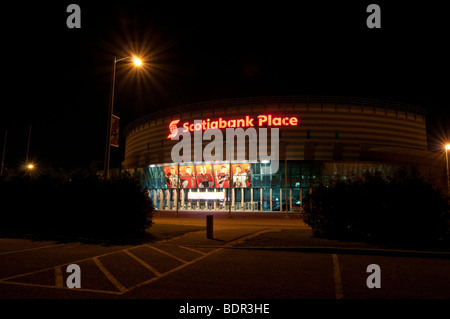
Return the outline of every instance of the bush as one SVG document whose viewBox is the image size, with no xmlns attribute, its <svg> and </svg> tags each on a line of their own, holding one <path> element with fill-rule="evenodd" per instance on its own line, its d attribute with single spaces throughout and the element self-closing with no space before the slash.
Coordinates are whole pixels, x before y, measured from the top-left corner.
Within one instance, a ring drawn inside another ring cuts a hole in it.
<svg viewBox="0 0 450 319">
<path fill-rule="evenodd" d="M 3 233 L 19 233 L 39 235 L 55 235 L 69 237 L 85 237 L 101 239 L 117 239 L 138 236 L 144 233 L 147 228 L 151 226 L 153 207 L 151 200 L 142 188 L 138 178 L 127 174 L 118 175 L 105 180 L 97 175 L 78 171 L 70 174 L 44 174 L 36 177 L 24 176 L 17 176 L 0 179 L 0 189 L 3 206 L 8 208 L 2 210 L 0 229 Z"/>
<path fill-rule="evenodd" d="M 378 174 L 366 174 L 361 178 L 348 181 L 338 181 L 329 186 L 320 185 L 303 200 L 304 219 L 307 224 L 311 226 L 315 235 L 324 237 L 346 239 L 368 240 L 382 242 L 420 243 L 449 237 L 449 217 L 447 201 L 441 194 L 440 190 L 435 189 L 431 184 L 422 179 L 415 170 L 408 172 L 404 169 L 396 172 L 392 178 L 387 180 Z"/>
</svg>

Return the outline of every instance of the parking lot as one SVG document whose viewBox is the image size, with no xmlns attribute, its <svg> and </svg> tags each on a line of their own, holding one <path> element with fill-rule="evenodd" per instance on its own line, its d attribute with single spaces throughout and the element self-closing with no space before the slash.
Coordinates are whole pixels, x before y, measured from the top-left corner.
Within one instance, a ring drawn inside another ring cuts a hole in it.
<svg viewBox="0 0 450 319">
<path fill-rule="evenodd" d="M 76 299 L 80 298 L 125 299 L 358 299 L 450 299 L 450 259 L 447 253 L 430 255 L 404 252 L 400 253 L 369 249 L 356 249 L 305 245 L 285 246 L 280 238 L 305 227 L 297 221 L 283 219 L 254 221 L 217 219 L 214 225 L 214 239 L 207 239 L 205 230 L 191 232 L 168 240 L 136 245 L 115 245 L 87 244 L 78 242 L 64 243 L 7 238 L 0 239 L 0 298 L 22 299 L 61 298 Z M 373 264 L 380 266 L 380 288 L 369 288 L 366 281 L 371 274 L 366 268 Z M 71 263 L 80 267 L 80 288 L 68 288 L 67 282 L 72 273 L 66 271 Z M 184 219 L 167 220 L 155 218 L 159 222 L 170 222 L 200 224 L 204 221 Z"/>
<path fill-rule="evenodd" d="M 112 295 L 122 295 L 140 286 L 150 283 L 200 260 L 215 252 L 218 248 L 191 248 L 178 245 L 146 245 L 106 247 L 99 245 L 89 245 L 77 243 L 61 244 L 47 242 L 41 243 L 19 240 L 3 239 L 1 243 L 8 243 L 10 250 L 0 252 L 0 259 L 3 266 L 0 271 L 1 277 L 0 281 L 2 297 L 8 297 L 7 285 L 13 285 L 31 288 L 31 287 L 68 289 L 66 283 L 68 276 L 73 272 L 67 272 L 67 267 L 71 264 L 77 264 L 81 270 L 82 285 L 78 292 L 91 292 Z"/>
</svg>

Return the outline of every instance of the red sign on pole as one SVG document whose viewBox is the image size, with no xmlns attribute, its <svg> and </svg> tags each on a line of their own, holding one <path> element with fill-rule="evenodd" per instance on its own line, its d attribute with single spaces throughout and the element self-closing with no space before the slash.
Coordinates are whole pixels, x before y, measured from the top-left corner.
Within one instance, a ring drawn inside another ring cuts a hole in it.
<svg viewBox="0 0 450 319">
<path fill-rule="evenodd" d="M 118 147 L 119 145 L 119 122 L 120 118 L 114 115 L 112 115 L 111 122 L 111 127 L 110 144 L 111 146 Z"/>
</svg>

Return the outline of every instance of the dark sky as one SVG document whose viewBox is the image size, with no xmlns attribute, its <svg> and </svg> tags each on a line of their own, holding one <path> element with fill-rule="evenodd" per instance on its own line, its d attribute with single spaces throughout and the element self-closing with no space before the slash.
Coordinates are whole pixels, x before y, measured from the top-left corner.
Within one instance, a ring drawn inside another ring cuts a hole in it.
<svg viewBox="0 0 450 319">
<path fill-rule="evenodd" d="M 114 113 L 121 118 L 121 129 L 139 116 L 172 106 L 214 99 L 267 95 L 327 95 L 352 96 L 384 99 L 427 107 L 429 114 L 430 148 L 449 137 L 449 83 L 448 14 L 437 2 L 416 4 L 406 1 L 282 1 L 198 2 L 112 1 L 39 1 L 2 5 L 2 53 L 3 95 L 0 120 L 1 145 L 3 150 L 5 130 L 8 130 L 5 165 L 13 169 L 25 160 L 29 128 L 31 124 L 30 157 L 43 167 L 87 167 L 94 161 L 102 169 L 105 147 L 107 111 L 109 103 L 113 56 L 121 57 L 136 53 L 144 56 L 145 68 L 138 71 L 124 61 L 117 64 Z M 366 8 L 371 2 L 381 6 L 381 29 L 369 29 L 366 25 Z M 66 7 L 73 2 L 81 7 L 81 29 L 68 29 Z M 123 138 L 121 148 L 112 150 L 112 165 L 118 165 L 123 158 Z"/>
</svg>

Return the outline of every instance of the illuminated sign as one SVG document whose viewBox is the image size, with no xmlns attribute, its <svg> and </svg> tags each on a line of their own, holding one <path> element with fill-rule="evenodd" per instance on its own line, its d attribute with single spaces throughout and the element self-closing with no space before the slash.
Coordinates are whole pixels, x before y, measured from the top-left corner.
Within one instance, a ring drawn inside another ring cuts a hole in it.
<svg viewBox="0 0 450 319">
<path fill-rule="evenodd" d="M 215 120 L 208 119 L 195 123 L 186 122 L 182 124 L 183 132 L 191 132 L 212 129 L 241 128 L 255 127 L 256 124 L 258 127 L 269 126 L 267 127 L 293 126 L 297 126 L 299 121 L 297 117 L 281 117 L 270 115 L 259 115 L 255 118 L 248 115 L 242 118 L 226 120 L 222 118 Z M 170 122 L 169 127 L 170 133 L 167 139 L 177 136 L 177 124 L 181 121 L 178 119 Z"/>
<path fill-rule="evenodd" d="M 188 192 L 188 200 L 224 200 L 225 198 L 225 192 L 223 191 L 221 192 Z"/>
<path fill-rule="evenodd" d="M 179 120 L 174 120 L 170 122 L 169 127 L 170 133 L 167 138 L 170 139 L 176 136 L 178 132 L 177 131 L 177 125 L 180 120 L 178 119 Z"/>
</svg>

